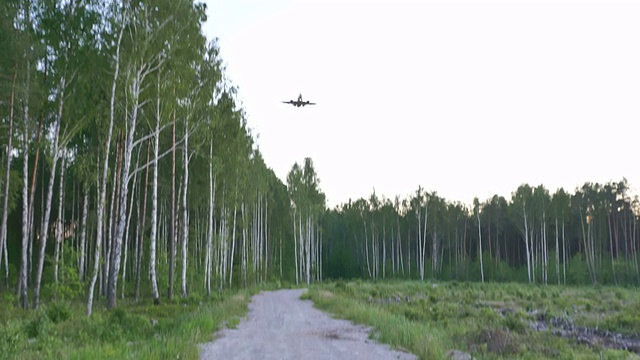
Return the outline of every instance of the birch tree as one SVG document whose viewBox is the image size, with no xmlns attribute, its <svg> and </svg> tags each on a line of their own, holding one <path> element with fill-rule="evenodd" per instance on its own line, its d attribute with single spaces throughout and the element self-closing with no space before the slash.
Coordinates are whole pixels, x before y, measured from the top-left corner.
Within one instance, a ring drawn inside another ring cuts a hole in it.
<svg viewBox="0 0 640 360">
<path fill-rule="evenodd" d="M 97 280 L 100 264 L 101 247 L 103 240 L 104 211 L 106 204 L 107 181 L 108 177 L 110 149 L 112 140 L 114 123 L 116 92 L 120 69 L 120 55 L 123 36 L 128 17 L 127 13 L 122 13 L 121 18 L 120 26 L 115 47 L 114 68 L 111 90 L 109 108 L 109 119 L 106 137 L 105 136 L 103 158 L 101 162 L 102 169 L 99 173 L 98 183 L 97 220 L 94 257 L 94 263 L 93 273 L 88 292 L 87 316 L 91 316 L 92 310 L 95 285 Z"/>
</svg>

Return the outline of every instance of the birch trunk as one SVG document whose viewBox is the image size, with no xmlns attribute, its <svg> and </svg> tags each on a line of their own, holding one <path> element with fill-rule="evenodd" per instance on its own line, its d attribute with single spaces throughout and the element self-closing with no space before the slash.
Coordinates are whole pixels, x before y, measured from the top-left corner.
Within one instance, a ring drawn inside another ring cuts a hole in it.
<svg viewBox="0 0 640 360">
<path fill-rule="evenodd" d="M 107 309 L 113 309 L 116 305 L 116 300 L 117 285 L 120 267 L 123 237 L 126 226 L 126 216 L 129 179 L 131 160 L 134 143 L 134 138 L 138 117 L 138 112 L 141 106 L 139 101 L 143 83 L 147 75 L 153 70 L 149 64 L 142 64 L 136 71 L 131 90 L 133 101 L 133 106 L 131 115 L 129 116 L 127 128 L 126 139 L 124 146 L 124 157 L 122 167 L 122 171 L 119 194 L 119 210 L 117 220 L 116 234 L 113 240 L 113 250 L 111 256 L 111 265 L 109 271 L 109 275 L 107 299 Z"/>
<path fill-rule="evenodd" d="M 56 120 L 54 133 L 53 158 L 51 168 L 51 173 L 47 189 L 46 202 L 44 210 L 44 216 L 41 227 L 40 240 L 40 247 L 34 292 L 33 307 L 38 309 L 39 303 L 40 291 L 45 253 L 46 245 L 48 238 L 48 230 L 50 217 L 53 192 L 57 163 L 60 157 L 59 138 L 61 123 L 62 113 L 64 102 L 64 94 L 66 86 L 65 78 L 62 77 L 59 88 L 60 90 L 58 106 L 58 111 Z"/>
<path fill-rule="evenodd" d="M 556 259 L 556 272 L 557 284 L 560 285 L 560 254 L 559 241 L 558 224 L 558 220 L 556 216 L 555 223 L 555 239 Z"/>
<path fill-rule="evenodd" d="M 421 207 L 421 199 L 419 199 L 418 208 L 416 214 L 418 222 L 418 230 L 417 253 L 420 254 L 422 253 L 421 249 L 422 243 L 422 230 Z M 421 256 L 417 256 L 418 265 L 420 277 L 422 281 L 424 278 L 424 270 Z"/>
<path fill-rule="evenodd" d="M 303 235 L 302 216 L 301 212 L 299 212 L 298 217 L 298 229 L 299 251 L 298 255 L 299 259 L 299 265 L 300 265 L 299 269 L 295 269 L 299 272 L 300 281 L 304 280 L 303 279 L 303 275 L 304 263 L 305 260 L 304 255 L 304 250 L 306 241 Z"/>
<path fill-rule="evenodd" d="M 58 217 L 56 223 L 56 232 L 54 256 L 54 282 L 57 288 L 59 281 L 59 267 L 60 249 L 62 245 L 64 232 L 64 216 L 63 211 L 64 195 L 64 177 L 66 158 L 63 153 L 62 157 L 60 178 L 59 187 L 58 210 Z"/>
<path fill-rule="evenodd" d="M 438 271 L 438 243 L 437 230 L 435 227 L 434 230 L 432 234 L 432 271 L 435 275 Z"/>
<path fill-rule="evenodd" d="M 562 232 L 562 237 L 563 257 L 563 283 L 566 287 L 566 267 L 567 257 L 566 250 L 565 231 L 564 214 L 563 212 Z"/>
<path fill-rule="evenodd" d="M 145 230 L 146 218 L 147 201 L 149 178 L 149 166 L 147 166 L 145 170 L 144 195 L 142 206 L 142 214 L 139 220 L 137 245 L 136 254 L 136 267 L 135 271 L 136 275 L 135 294 L 135 298 L 136 302 L 139 301 L 140 293 L 140 287 L 143 253 L 144 248 L 143 243 Z M 147 151 L 146 164 L 152 165 L 150 162 L 150 151 L 151 139 L 147 143 Z"/>
<path fill-rule="evenodd" d="M 365 254 L 367 267 L 369 278 L 373 279 L 372 274 L 369 259 L 368 241 L 367 230 L 366 221 L 363 222 L 364 228 L 364 234 L 365 240 L 364 244 L 365 248 Z"/>
<path fill-rule="evenodd" d="M 182 285 L 181 289 L 183 298 L 187 296 L 187 255 L 189 235 L 189 223 L 188 218 L 187 197 L 189 174 L 188 137 L 189 139 L 188 124 L 188 117 L 185 121 L 185 129 L 183 153 L 184 179 L 183 184 L 182 199 L 183 217 L 182 221 L 183 227 L 182 252 L 182 268 L 181 281 Z"/>
<path fill-rule="evenodd" d="M 312 218 L 310 214 L 307 216 L 306 229 L 307 227 L 306 238 L 307 238 L 306 242 L 306 258 L 305 275 L 307 284 L 310 284 L 310 277 L 311 273 L 310 271 L 312 259 L 313 259 L 311 254 L 313 245 L 312 246 L 313 238 L 312 240 L 313 233 Z"/>
<path fill-rule="evenodd" d="M 29 148 L 29 79 L 30 65 L 27 61 L 26 72 L 27 70 L 27 77 L 25 93 L 26 95 L 23 106 L 23 119 L 24 125 L 22 151 L 23 149 L 23 173 L 22 196 L 22 240 L 21 259 L 18 290 L 21 307 L 24 309 L 28 308 L 28 296 L 27 267 L 29 259 L 28 255 L 29 241 L 30 237 L 29 230 L 29 225 L 30 213 L 28 184 L 29 174 L 28 170 Z"/>
<path fill-rule="evenodd" d="M 149 244 L 149 252 L 150 256 L 149 265 L 149 269 L 151 280 L 153 299 L 154 304 L 159 304 L 159 293 L 157 280 L 156 261 L 156 250 L 158 227 L 158 165 L 159 147 L 160 125 L 160 100 L 158 96 L 157 101 L 157 117 L 154 141 L 154 160 L 153 165 L 154 167 L 152 180 L 151 211 L 151 224 Z"/>
<path fill-rule="evenodd" d="M 297 250 L 299 239 L 297 238 L 296 223 L 297 223 L 296 218 L 296 212 L 294 208 L 293 215 L 293 227 L 294 227 L 293 231 L 294 241 L 294 261 L 295 265 L 296 285 L 300 284 L 299 283 L 298 270 L 298 248 Z"/>
<path fill-rule="evenodd" d="M 212 247 L 214 228 L 214 210 L 215 188 L 215 183 L 213 175 L 213 140 L 210 145 L 209 178 L 209 185 L 210 189 L 209 198 L 209 205 L 208 224 L 206 244 L 205 279 L 205 285 L 207 293 L 207 297 L 211 295 L 212 258 Z"/>
<path fill-rule="evenodd" d="M 87 221 L 89 198 L 89 191 L 88 185 L 85 184 L 83 187 L 83 209 L 81 223 L 81 229 L 79 249 L 79 277 L 80 281 L 84 282 L 85 280 L 86 253 L 87 252 L 86 247 Z"/>
<path fill-rule="evenodd" d="M 176 187 L 176 173 L 175 169 L 176 163 L 176 146 L 175 148 L 176 140 L 176 119 L 175 110 L 173 111 L 172 134 L 172 168 L 171 172 L 172 176 L 171 193 L 171 215 L 169 249 L 169 276 L 168 299 L 173 300 L 174 277 L 175 271 L 175 252 L 176 230 L 175 222 L 176 220 L 176 193 L 175 195 Z M 175 86 L 174 88 L 174 98 L 175 96 Z"/>
<path fill-rule="evenodd" d="M 385 279 L 386 275 L 386 244 L 385 240 L 386 234 L 386 223 L 383 218 L 383 228 L 382 247 L 382 278 Z"/>
<path fill-rule="evenodd" d="M 103 260 L 100 287 L 101 285 L 100 292 L 103 296 L 106 296 L 107 290 L 108 275 L 111 262 L 111 255 L 113 244 L 114 235 L 117 231 L 114 229 L 116 221 L 115 220 L 116 216 L 118 199 L 117 195 L 120 187 L 118 185 L 120 177 L 122 158 L 122 152 L 123 142 L 121 132 L 119 132 L 116 148 L 117 159 L 116 162 L 116 171 L 113 171 L 113 175 L 111 183 L 111 197 L 106 228 L 106 235 L 103 239 Z"/>
<path fill-rule="evenodd" d="M 89 290 L 87 309 L 87 316 L 91 316 L 95 284 L 97 279 L 100 262 L 100 256 L 102 240 L 102 236 L 104 209 L 106 200 L 106 190 L 108 170 L 110 147 L 113 129 L 115 109 L 115 97 L 117 81 L 119 75 L 120 61 L 120 49 L 125 26 L 123 25 L 120 30 L 116 47 L 115 70 L 112 84 L 110 104 L 110 115 L 108 131 L 105 146 L 104 160 L 100 185 L 99 196 L 99 200 L 97 206 L 97 228 L 94 263 L 94 269 L 92 279 Z"/>
<path fill-rule="evenodd" d="M 399 217 L 397 217 L 397 239 L 398 255 L 399 269 L 401 270 L 403 277 L 405 273 L 404 265 L 402 249 L 401 232 L 400 230 Z"/>
<path fill-rule="evenodd" d="M 524 223 L 525 241 L 526 255 L 528 280 L 530 284 L 532 279 L 531 276 L 531 261 L 529 243 L 529 235 L 527 217 L 524 203 L 523 205 L 523 215 Z"/>
<path fill-rule="evenodd" d="M 247 246 L 246 222 L 245 205 L 243 201 L 241 205 L 242 237 L 242 243 L 241 248 L 242 246 L 241 257 L 241 275 L 245 288 L 247 284 Z"/>
<path fill-rule="evenodd" d="M 266 281 L 268 279 L 269 263 L 270 258 L 269 257 L 269 231 L 270 229 L 268 225 L 269 218 L 268 217 L 268 198 L 265 194 L 264 226 L 264 232 L 265 236 L 264 243 L 265 248 L 264 271 L 264 276 L 263 281 Z"/>
<path fill-rule="evenodd" d="M 477 213 L 476 211 L 478 225 L 479 245 L 478 252 L 481 274 L 481 280 L 484 284 L 484 275 L 483 264 L 482 243 L 482 235 L 481 231 L 480 214 L 480 209 L 478 208 Z"/>
<path fill-rule="evenodd" d="M 124 252 L 122 264 L 122 281 L 121 298 L 124 299 L 125 295 L 126 271 L 127 259 L 129 243 L 130 230 L 130 226 L 134 205 L 135 194 L 137 182 L 137 172 L 135 172 L 133 180 L 133 188 L 132 186 L 130 201 L 128 210 L 130 211 L 127 216 L 123 248 L 124 248 Z M 139 163 L 140 152 L 137 153 L 136 167 Z"/>
<path fill-rule="evenodd" d="M 17 68 L 13 75 L 11 88 L 10 101 L 9 123 L 8 128 L 8 140 L 6 150 L 7 157 L 5 171 L 5 177 L 3 193 L 3 207 L 2 218 L 0 226 L 0 251 L 5 252 L 5 273 L 6 271 L 5 281 L 8 281 L 8 265 L 6 252 L 7 244 L 7 230 L 8 208 L 8 201 L 10 181 L 10 175 L 12 155 L 13 124 L 14 112 L 14 99 L 15 83 L 17 76 Z M 0 269 L 2 264 L 2 258 L 0 255 Z"/>
<path fill-rule="evenodd" d="M 235 202 L 233 214 L 233 224 L 232 229 L 231 246 L 231 250 L 228 267 L 229 271 L 229 286 L 232 287 L 233 271 L 233 264 L 235 248 L 236 238 L 236 229 L 237 225 L 236 221 L 237 217 L 237 199 L 238 185 L 236 181 Z"/>
<path fill-rule="evenodd" d="M 542 242 L 543 254 L 543 265 L 544 263 L 543 270 L 544 274 L 543 275 L 543 280 L 545 285 L 548 284 L 548 246 L 547 242 L 546 223 L 546 219 L 544 210 L 543 209 L 542 228 L 542 238 L 543 244 Z"/>
</svg>

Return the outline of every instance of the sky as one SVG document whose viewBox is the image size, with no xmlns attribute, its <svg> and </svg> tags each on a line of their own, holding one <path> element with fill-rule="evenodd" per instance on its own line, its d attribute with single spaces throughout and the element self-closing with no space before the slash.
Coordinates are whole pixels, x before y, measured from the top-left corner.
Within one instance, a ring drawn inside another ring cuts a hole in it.
<svg viewBox="0 0 640 360">
<path fill-rule="evenodd" d="M 238 96 L 265 162 L 284 183 L 293 164 L 311 156 L 329 207 L 372 195 L 406 198 L 421 187 L 448 200 L 471 204 L 475 196 L 483 201 L 496 194 L 508 199 L 520 184 L 543 185 L 553 193 L 560 187 L 571 192 L 586 182 L 629 181 L 634 194 L 640 183 L 638 130 L 640 108 L 640 2 L 518 1 L 315 1 L 207 0 L 208 18 L 203 30 L 209 38 L 217 38 L 228 79 L 238 88 Z M 298 94 L 318 105 L 298 108 L 281 102 L 297 98 Z"/>
</svg>

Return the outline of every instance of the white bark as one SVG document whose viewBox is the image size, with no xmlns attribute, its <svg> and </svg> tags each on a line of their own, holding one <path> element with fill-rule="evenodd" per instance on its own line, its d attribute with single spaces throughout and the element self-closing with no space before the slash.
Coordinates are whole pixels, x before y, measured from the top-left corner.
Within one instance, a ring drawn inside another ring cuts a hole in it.
<svg viewBox="0 0 640 360">
<path fill-rule="evenodd" d="M 310 276 L 311 256 L 311 246 L 312 248 L 311 241 L 312 241 L 311 237 L 313 232 L 312 225 L 312 218 L 310 214 L 307 218 L 307 238 L 305 242 L 306 244 L 306 265 L 305 270 L 306 280 L 307 284 L 310 284 Z"/>
<path fill-rule="evenodd" d="M 160 88 L 159 82 L 160 76 L 160 72 L 158 75 L 158 94 L 156 100 L 156 126 L 154 136 L 154 156 L 153 165 L 154 167 L 152 181 L 152 189 L 151 220 L 151 224 L 149 244 L 149 251 L 150 255 L 149 266 L 153 298 L 155 304 L 159 304 L 159 293 L 157 280 L 156 263 L 156 250 L 158 227 L 158 165 L 159 147 L 160 125 L 161 120 L 160 117 L 160 98 L 159 94 Z"/>
<path fill-rule="evenodd" d="M 241 274 L 244 286 L 246 287 L 247 283 L 247 242 L 246 223 L 245 204 L 243 201 L 241 205 L 242 237 L 242 243 L 241 248 L 242 246 L 241 257 Z"/>
<path fill-rule="evenodd" d="M 263 281 L 267 280 L 268 275 L 269 263 L 269 236 L 268 229 L 269 231 L 268 224 L 268 199 L 265 194 L 264 204 L 265 202 L 264 219 L 263 218 L 264 226 L 264 246 L 265 250 L 264 267 L 264 272 Z"/>
<path fill-rule="evenodd" d="M 560 263 L 559 259 L 560 259 L 559 255 L 560 255 L 559 243 L 558 222 L 557 218 L 556 216 L 555 223 L 555 239 L 556 259 L 556 272 L 557 284 L 560 285 Z"/>
<path fill-rule="evenodd" d="M 296 220 L 296 212 L 294 208 L 293 217 L 293 223 L 294 229 L 293 233 L 294 237 L 294 259 L 295 265 L 296 285 L 300 284 L 299 283 L 298 270 L 298 246 L 299 240 L 297 236 L 296 225 L 297 221 Z"/>
<path fill-rule="evenodd" d="M 405 273 L 404 270 L 404 265 L 402 249 L 401 233 L 400 228 L 399 219 L 399 215 L 397 218 L 397 245 L 398 249 L 397 253 L 398 257 L 398 264 L 399 268 L 402 273 L 403 277 Z"/>
<path fill-rule="evenodd" d="M 60 247 L 62 246 L 64 231 L 64 216 L 63 212 L 64 192 L 64 177 L 66 157 L 63 153 L 62 157 L 61 170 L 59 188 L 58 211 L 58 218 L 56 224 L 56 234 L 54 256 L 54 281 L 57 286 L 59 279 L 59 267 Z"/>
<path fill-rule="evenodd" d="M 210 186 L 209 201 L 208 226 L 206 243 L 205 272 L 205 287 L 207 292 L 207 296 L 211 296 L 212 258 L 212 246 L 214 230 L 214 210 L 215 188 L 215 183 L 213 173 L 213 141 L 210 145 L 209 180 L 209 188 Z"/>
<path fill-rule="evenodd" d="M 23 173 L 22 196 L 22 237 L 21 260 L 18 291 L 22 308 L 28 308 L 28 293 L 27 270 L 29 259 L 28 253 L 29 243 L 29 221 L 30 217 L 29 204 L 28 180 L 29 176 L 28 168 L 29 150 L 29 98 L 27 95 L 23 107 L 24 117 L 23 144 L 22 148 L 23 154 Z M 28 79 L 26 92 L 28 95 L 29 84 Z M 27 62 L 27 74 L 30 72 L 29 65 Z"/>
<path fill-rule="evenodd" d="M 120 62 L 120 51 L 122 39 L 124 32 L 125 24 L 122 24 L 120 31 L 116 48 L 115 67 L 111 91 L 110 108 L 110 114 L 108 130 L 105 146 L 104 160 L 102 169 L 101 180 L 99 180 L 100 188 L 98 196 L 97 213 L 97 229 L 94 262 L 94 266 L 92 278 L 89 290 L 87 308 L 87 316 L 91 316 L 95 285 L 99 270 L 102 239 L 103 225 L 104 210 L 106 199 L 106 192 L 110 147 L 112 138 L 115 108 L 115 99 L 116 87 L 119 74 Z"/>
<path fill-rule="evenodd" d="M 189 235 L 189 223 L 188 219 L 187 196 L 189 173 L 188 139 L 189 135 L 188 122 L 188 117 L 185 121 L 185 134 L 183 152 L 184 179 L 183 184 L 182 199 L 183 217 L 182 221 L 183 225 L 182 254 L 182 261 L 181 288 L 183 297 L 187 297 L 187 255 Z"/>
<path fill-rule="evenodd" d="M 368 241 L 367 230 L 366 221 L 364 221 L 364 234 L 365 240 L 364 244 L 365 248 L 365 255 L 367 267 L 369 278 L 373 278 L 371 270 L 371 268 L 369 260 Z"/>
<path fill-rule="evenodd" d="M 119 193 L 119 209 L 117 219 L 116 233 L 114 238 L 110 260 L 109 274 L 107 290 L 107 298 L 108 302 L 107 306 L 110 310 L 116 306 L 116 299 L 117 285 L 120 269 L 122 246 L 123 238 L 126 226 L 126 219 L 127 201 L 129 186 L 129 178 L 135 131 L 138 118 L 138 112 L 141 106 L 139 101 L 144 81 L 147 76 L 153 69 L 146 63 L 136 68 L 131 90 L 131 94 L 133 98 L 133 103 L 132 112 L 127 120 L 127 129 L 126 138 L 124 146 L 124 157 L 122 165 L 122 170 Z"/>
<path fill-rule="evenodd" d="M 30 240 L 32 226 L 31 225 L 32 208 L 29 201 L 28 182 L 28 175 L 29 133 L 29 110 L 30 88 L 31 62 L 27 60 L 25 68 L 26 77 L 23 95 L 23 121 L 24 125 L 22 151 L 23 149 L 23 189 L 22 194 L 23 200 L 22 223 L 22 242 L 20 271 L 17 292 L 19 295 L 21 307 L 25 309 L 28 307 L 28 287 L 27 272 L 32 262 L 28 260 L 33 258 L 29 250 L 33 244 Z M 30 2 L 26 1 L 24 5 L 25 21 L 27 28 L 31 28 L 31 19 Z"/>
<path fill-rule="evenodd" d="M 477 217 L 478 227 L 479 242 L 479 246 L 478 250 L 480 263 L 481 277 L 482 282 L 484 283 L 484 275 L 483 264 L 482 243 L 481 225 L 480 220 L 480 209 L 479 206 L 476 213 Z"/>
<path fill-rule="evenodd" d="M 434 230 L 432 234 L 432 271 L 435 275 L 438 271 L 438 242 L 437 229 L 434 228 Z"/>
<path fill-rule="evenodd" d="M 522 207 L 524 223 L 525 241 L 526 252 L 527 268 L 528 280 L 530 284 L 532 280 L 531 275 L 531 260 L 529 244 L 529 238 L 528 225 L 526 212 L 525 208 L 525 204 L 523 203 Z"/>
<path fill-rule="evenodd" d="M 546 224 L 545 213 L 543 209 L 542 217 L 543 215 L 542 222 L 542 238 L 543 244 L 542 242 L 543 254 L 543 265 L 544 263 L 543 269 L 544 273 L 543 276 L 543 280 L 545 285 L 548 284 L 548 246 L 547 241 Z"/>
<path fill-rule="evenodd" d="M 38 309 L 40 292 L 46 245 L 48 238 L 50 217 L 54 183 L 56 175 L 56 167 L 61 153 L 59 136 L 60 132 L 62 113 L 64 101 L 64 94 L 66 86 L 66 82 L 63 76 L 60 82 L 59 92 L 58 111 L 55 124 L 52 153 L 53 157 L 51 167 L 51 172 L 47 189 L 46 202 L 44 209 L 44 215 L 41 227 L 40 240 L 40 246 L 34 291 L 33 307 Z"/>
<path fill-rule="evenodd" d="M 2 219 L 0 225 L 0 251 L 4 252 L 5 256 L 5 268 L 6 278 L 8 278 L 7 245 L 7 230 L 8 208 L 8 200 L 10 181 L 10 175 L 12 156 L 13 123 L 14 113 L 14 89 L 17 73 L 17 69 L 14 73 L 11 89 L 10 102 L 10 109 L 8 131 L 8 140 L 6 148 L 6 159 L 5 176 L 3 194 L 3 204 Z M 2 258 L 0 255 L 0 268 L 2 264 Z"/>
<path fill-rule="evenodd" d="M 562 232 L 562 236 L 563 256 L 563 282 L 565 286 L 566 284 L 566 267 L 567 257 L 566 250 L 565 231 L 564 214 L 563 212 Z"/>
<path fill-rule="evenodd" d="M 237 217 L 237 195 L 238 187 L 236 183 L 236 192 L 234 209 L 233 214 L 233 224 L 232 229 L 231 246 L 231 250 L 228 267 L 229 271 L 229 286 L 232 287 L 233 271 L 233 263 L 235 247 L 236 239 L 236 229 L 237 225 L 236 221 Z"/>
<path fill-rule="evenodd" d="M 80 247 L 79 252 L 79 279 L 83 282 L 85 279 L 86 240 L 87 226 L 87 219 L 89 199 L 89 193 L 88 184 L 82 187 L 84 192 L 83 197 L 83 211 L 81 221 Z"/>
<path fill-rule="evenodd" d="M 122 278 L 122 283 L 121 298 L 124 299 L 125 294 L 126 272 L 126 268 L 128 251 L 128 247 L 130 232 L 130 224 L 132 216 L 133 208 L 134 208 L 133 204 L 135 196 L 135 192 L 137 183 L 137 172 L 133 178 L 133 185 L 131 193 L 130 201 L 129 206 L 129 212 L 127 216 L 126 227 L 125 231 L 124 244 L 123 246 L 124 248 Z M 140 152 L 138 152 L 137 157 L 136 164 L 140 163 L 139 162 Z"/>
<path fill-rule="evenodd" d="M 116 222 L 117 202 L 118 197 L 117 196 L 119 190 L 118 183 L 120 175 L 122 160 L 122 143 L 121 138 L 119 135 L 117 142 L 115 151 L 117 155 L 116 164 L 116 171 L 113 171 L 111 184 L 111 196 L 108 214 L 108 219 L 106 227 L 106 236 L 103 237 L 104 250 L 103 251 L 103 263 L 101 273 L 100 289 L 99 294 L 106 295 L 107 282 L 109 270 L 111 263 L 111 254 L 113 246 L 114 231 L 114 223 Z"/>
</svg>

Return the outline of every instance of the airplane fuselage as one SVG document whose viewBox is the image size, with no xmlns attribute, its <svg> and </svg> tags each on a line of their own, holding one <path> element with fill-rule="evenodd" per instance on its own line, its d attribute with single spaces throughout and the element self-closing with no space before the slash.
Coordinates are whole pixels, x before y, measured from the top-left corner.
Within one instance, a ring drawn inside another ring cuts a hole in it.
<svg viewBox="0 0 640 360">
<path fill-rule="evenodd" d="M 307 105 L 314 105 L 316 104 L 309 101 L 303 101 L 302 95 L 300 93 L 296 101 L 293 100 L 285 101 L 282 102 L 285 103 L 290 104 L 296 107 L 303 107 Z"/>
</svg>

